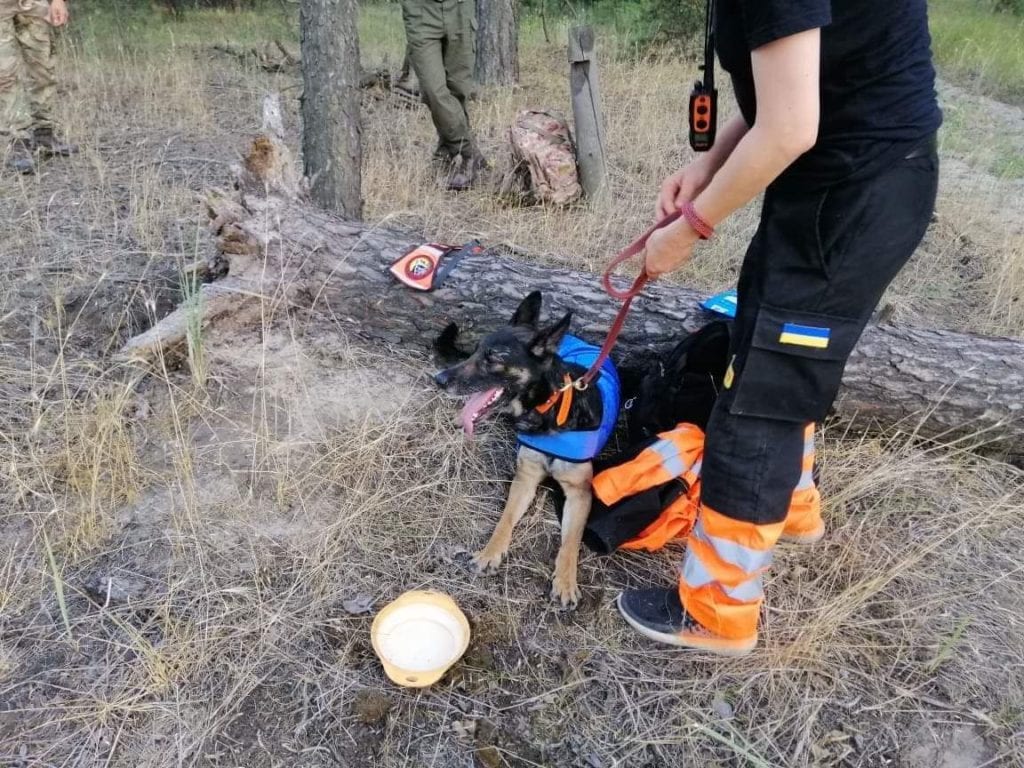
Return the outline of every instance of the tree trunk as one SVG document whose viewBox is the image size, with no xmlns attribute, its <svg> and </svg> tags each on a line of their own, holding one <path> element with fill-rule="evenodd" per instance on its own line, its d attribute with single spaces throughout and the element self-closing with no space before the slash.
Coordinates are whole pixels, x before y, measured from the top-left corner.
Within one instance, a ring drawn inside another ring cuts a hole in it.
<svg viewBox="0 0 1024 768">
<path fill-rule="evenodd" d="M 301 0 L 300 15 L 303 86 L 302 107 L 304 168 L 313 201 L 322 207 L 348 217 L 359 218 L 362 210 L 361 187 L 360 64 L 357 27 L 358 7 L 356 0 Z"/>
<path fill-rule="evenodd" d="M 519 0 L 475 0 L 478 24 L 476 43 L 476 78 L 479 83 L 487 85 L 512 85 L 518 83 L 519 75 L 517 6 Z"/>
<path fill-rule="evenodd" d="M 541 266 L 492 252 L 466 256 L 438 290 L 426 294 L 398 285 L 386 267 L 417 241 L 408 234 L 341 219 L 304 203 L 286 147 L 273 135 L 258 137 L 239 171 L 238 192 L 211 194 L 207 200 L 219 249 L 231 264 L 227 277 L 203 287 L 202 314 L 207 323 L 242 309 L 252 318 L 267 317 L 277 306 L 302 306 L 345 324 L 351 335 L 380 346 L 391 345 L 426 351 L 440 330 L 452 320 L 470 332 L 488 330 L 507 320 L 522 297 L 532 289 L 543 289 L 548 317 L 572 308 L 574 315 L 573 332 L 592 342 L 601 342 L 619 306 L 605 295 L 596 275 Z M 898 427 L 921 435 L 999 444 L 1015 455 L 1024 454 L 1024 342 L 1015 339 L 973 336 L 938 330 L 879 325 L 868 327 L 849 364 L 836 410 L 839 415 L 871 426 Z M 635 301 L 613 356 L 620 365 L 634 364 L 671 347 L 684 334 L 710 319 L 698 306 L 700 295 L 685 288 L 655 282 Z M 180 309 L 126 346 L 121 355 L 130 359 L 151 358 L 185 339 L 185 309 Z M 265 125 L 279 122 L 276 108 L 265 108 Z"/>
</svg>

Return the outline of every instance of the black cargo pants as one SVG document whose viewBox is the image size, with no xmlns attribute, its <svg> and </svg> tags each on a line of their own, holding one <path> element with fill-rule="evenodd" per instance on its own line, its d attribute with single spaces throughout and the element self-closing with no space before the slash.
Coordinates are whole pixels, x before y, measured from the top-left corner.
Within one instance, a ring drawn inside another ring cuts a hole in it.
<svg viewBox="0 0 1024 768">
<path fill-rule="evenodd" d="M 707 430 L 702 478 L 702 503 L 727 517 L 759 525 L 782 522 L 801 473 L 805 424 L 822 420 L 836 397 L 846 361 L 885 290 L 919 245 L 932 215 L 937 191 L 938 161 L 933 137 L 869 178 L 844 182 L 812 191 L 775 185 L 766 192 L 759 227 L 745 256 L 738 284 L 738 307 L 725 390 L 716 402 Z"/>
</svg>

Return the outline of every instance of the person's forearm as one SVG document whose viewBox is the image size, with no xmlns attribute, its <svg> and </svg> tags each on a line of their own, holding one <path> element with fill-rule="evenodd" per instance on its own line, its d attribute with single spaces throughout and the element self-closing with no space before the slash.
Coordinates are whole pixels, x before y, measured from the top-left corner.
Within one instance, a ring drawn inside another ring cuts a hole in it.
<svg viewBox="0 0 1024 768">
<path fill-rule="evenodd" d="M 729 120 L 722 129 L 717 133 L 715 141 L 711 149 L 704 156 L 704 160 L 714 175 L 724 164 L 739 143 L 748 132 L 750 128 L 740 113 Z"/>
<path fill-rule="evenodd" d="M 712 180 L 692 203 L 703 218 L 714 226 L 731 214 L 754 199 L 809 147 L 802 143 L 789 141 L 787 137 L 781 137 L 755 124 L 738 142 Z"/>
</svg>

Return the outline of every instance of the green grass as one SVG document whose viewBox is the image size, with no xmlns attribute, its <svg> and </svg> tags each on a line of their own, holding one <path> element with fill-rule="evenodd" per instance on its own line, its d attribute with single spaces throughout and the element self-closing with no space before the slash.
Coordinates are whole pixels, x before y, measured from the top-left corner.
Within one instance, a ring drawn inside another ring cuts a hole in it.
<svg viewBox="0 0 1024 768">
<path fill-rule="evenodd" d="M 942 74 L 959 83 L 969 85 L 990 96 L 1016 104 L 1024 104 L 1024 17 L 1005 12 L 994 12 L 989 4 L 975 0 L 929 0 L 930 23 L 935 58 Z"/>
<path fill-rule="evenodd" d="M 977 118 L 978 107 L 974 99 L 946 98 L 942 104 L 944 116 L 943 124 L 940 130 L 940 139 L 942 149 L 967 160 L 976 166 L 984 169 L 994 177 L 1002 179 L 1024 179 L 1024 155 L 1021 151 L 1021 138 L 1019 133 L 1005 132 L 1005 122 L 990 116 L 979 122 Z"/>
<path fill-rule="evenodd" d="M 297 48 L 299 43 L 298 5 L 260 2 L 239 11 L 227 9 L 208 9 L 188 10 L 181 20 L 159 10 L 159 6 L 144 4 L 117 9 L 109 5 L 81 6 L 69 31 L 85 53 L 102 57 L 120 56 L 127 52 L 138 55 L 166 57 L 177 50 L 223 44 L 239 47 L 262 45 L 277 39 Z M 364 64 L 369 67 L 388 65 L 397 68 L 404 54 L 405 37 L 397 4 L 365 5 L 360 12 L 360 43 Z"/>
<path fill-rule="evenodd" d="M 126 53 L 152 54 L 166 57 L 181 48 L 226 43 L 242 46 L 263 43 L 269 40 L 298 41 L 298 10 L 271 4 L 257 5 L 237 12 L 225 9 L 188 10 L 181 21 L 146 4 L 118 9 L 101 5 L 94 6 L 84 5 L 79 9 L 67 31 L 81 46 L 85 53 L 102 57 Z"/>
</svg>

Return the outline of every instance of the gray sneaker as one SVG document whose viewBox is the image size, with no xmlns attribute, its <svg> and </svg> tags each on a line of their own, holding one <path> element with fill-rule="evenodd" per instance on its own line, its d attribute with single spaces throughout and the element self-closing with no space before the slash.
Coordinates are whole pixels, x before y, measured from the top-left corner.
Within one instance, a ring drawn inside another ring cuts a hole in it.
<svg viewBox="0 0 1024 768">
<path fill-rule="evenodd" d="M 17 173 L 26 175 L 35 173 L 35 166 L 31 143 L 25 139 L 15 139 L 9 143 L 4 159 L 5 166 Z"/>
</svg>

